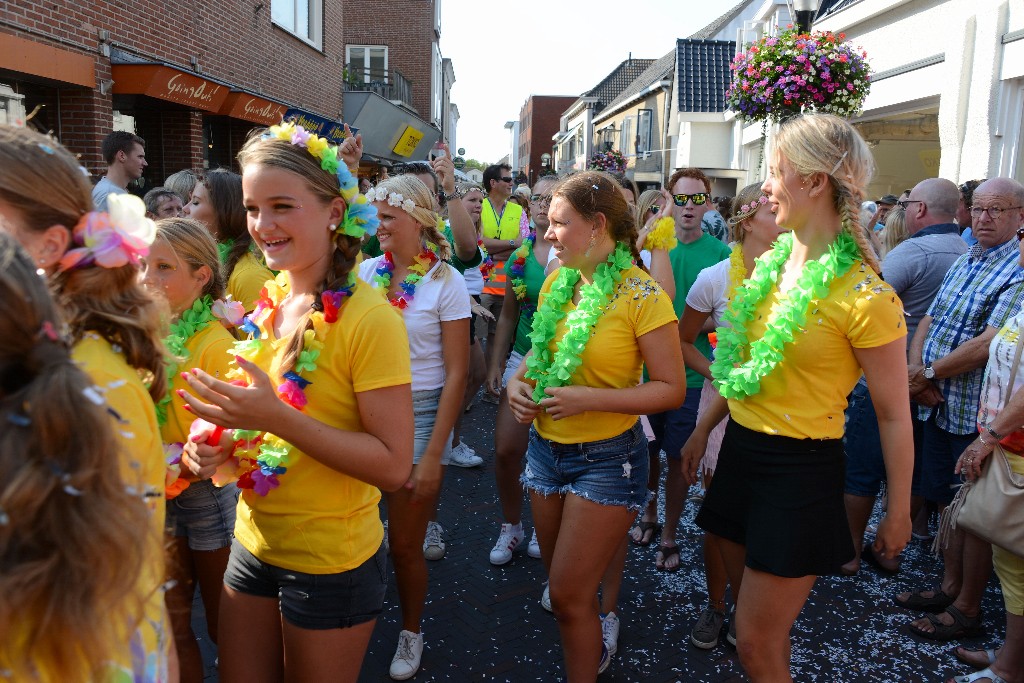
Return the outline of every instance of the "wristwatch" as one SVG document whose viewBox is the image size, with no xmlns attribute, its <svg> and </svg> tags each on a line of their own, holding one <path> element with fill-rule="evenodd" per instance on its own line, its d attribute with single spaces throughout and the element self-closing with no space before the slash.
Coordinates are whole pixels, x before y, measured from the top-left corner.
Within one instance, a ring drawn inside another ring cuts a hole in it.
<svg viewBox="0 0 1024 683">
<path fill-rule="evenodd" d="M 924 367 L 923 375 L 925 379 L 931 380 L 935 378 L 935 372 L 931 364 L 929 364 Z"/>
<path fill-rule="evenodd" d="M 513 247 L 516 247 L 516 243 L 514 239 L 513 240 L 509 240 L 509 245 Z"/>
<path fill-rule="evenodd" d="M 442 197 L 447 201 L 460 197 L 458 190 L 456 189 L 450 194 L 442 190 Z"/>
</svg>

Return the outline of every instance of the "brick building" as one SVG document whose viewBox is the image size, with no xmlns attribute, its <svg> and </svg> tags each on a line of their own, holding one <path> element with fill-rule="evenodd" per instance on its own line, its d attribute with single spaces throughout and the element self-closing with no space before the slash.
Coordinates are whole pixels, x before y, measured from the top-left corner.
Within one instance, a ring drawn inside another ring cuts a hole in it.
<svg viewBox="0 0 1024 683">
<path fill-rule="evenodd" d="M 188 0 L 141 0 L 130 5 L 120 0 L 99 0 L 87 3 L 70 0 L 14 0 L 0 4 L 0 114 L 0 121 L 29 117 L 35 128 L 50 131 L 80 158 L 95 177 L 107 169 L 99 153 L 100 140 L 113 129 L 133 130 L 147 141 L 146 185 L 156 185 L 175 170 L 230 166 L 251 128 L 278 122 L 287 114 L 331 137 L 339 135 L 346 96 L 372 90 L 373 78 L 353 79 L 351 64 L 361 55 L 367 68 L 379 52 L 352 50 L 357 46 L 384 46 L 383 80 L 391 87 L 389 66 L 403 69 L 402 96 L 383 99 L 391 118 L 376 117 L 373 145 L 367 143 L 368 160 L 422 158 L 438 135 L 431 119 L 433 94 L 432 56 L 436 51 L 440 86 L 439 0 L 401 0 L 403 22 L 394 22 L 394 12 L 372 12 L 356 0 L 243 0 L 239 2 Z"/>
<path fill-rule="evenodd" d="M 559 131 L 561 114 L 576 100 L 576 96 L 553 96 L 531 95 L 520 109 L 518 144 L 519 148 L 518 160 L 519 164 L 517 171 L 524 173 L 531 185 L 547 169 L 553 169 L 552 150 L 552 136 Z M 542 158 L 543 154 L 548 154 L 548 165 L 544 166 Z"/>
</svg>

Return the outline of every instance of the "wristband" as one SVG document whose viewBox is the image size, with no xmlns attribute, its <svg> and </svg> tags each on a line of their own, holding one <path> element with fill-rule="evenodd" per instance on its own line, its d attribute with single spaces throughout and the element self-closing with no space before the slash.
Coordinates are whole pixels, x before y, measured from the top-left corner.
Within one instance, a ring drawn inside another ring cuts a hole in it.
<svg viewBox="0 0 1024 683">
<path fill-rule="evenodd" d="M 991 426 L 987 426 L 986 429 L 987 432 L 998 441 L 1000 441 L 1005 437 L 995 431 Z"/>
<path fill-rule="evenodd" d="M 983 434 L 979 433 L 978 438 L 979 441 L 985 446 L 991 448 L 995 445 L 985 440 Z"/>
<path fill-rule="evenodd" d="M 461 196 L 457 189 L 450 194 L 442 190 L 441 194 L 443 198 L 447 201 L 457 198 L 461 197 Z"/>
</svg>

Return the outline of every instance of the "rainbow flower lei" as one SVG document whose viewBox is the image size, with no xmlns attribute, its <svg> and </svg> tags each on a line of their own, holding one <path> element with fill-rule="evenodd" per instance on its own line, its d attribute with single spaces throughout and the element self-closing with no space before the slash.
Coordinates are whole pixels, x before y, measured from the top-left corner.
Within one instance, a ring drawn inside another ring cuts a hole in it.
<svg viewBox="0 0 1024 683">
<path fill-rule="evenodd" d="M 526 301 L 527 289 L 525 281 L 525 274 L 526 260 L 532 253 L 536 239 L 536 232 L 532 230 L 508 260 L 507 272 L 511 280 L 513 291 L 520 306 L 521 315 L 526 314 L 532 314 L 535 309 L 535 305 Z"/>
<path fill-rule="evenodd" d="M 488 280 L 495 267 L 493 259 L 489 254 L 485 247 L 482 239 L 478 237 L 477 245 L 482 257 L 482 262 L 479 268 L 479 270 L 484 280 Z"/>
<path fill-rule="evenodd" d="M 784 346 L 793 341 L 796 330 L 804 327 L 810 306 L 818 299 L 827 295 L 834 279 L 843 276 L 861 256 L 855 241 L 844 229 L 836 238 L 826 254 L 817 260 L 805 264 L 796 283 L 776 305 L 761 337 L 751 342 L 748 335 L 747 325 L 755 318 L 757 308 L 775 286 L 782 266 L 789 257 L 793 246 L 793 233 L 781 235 L 772 250 L 758 258 L 751 276 L 736 290 L 722 319 L 723 325 L 717 328 L 716 356 L 710 368 L 715 386 L 726 399 L 742 399 L 760 392 L 762 380 L 784 359 Z"/>
<path fill-rule="evenodd" d="M 393 295 L 388 295 L 389 302 L 398 309 L 405 310 L 413 300 L 417 285 L 427 273 L 439 261 L 437 245 L 427 242 L 423 251 L 415 259 L 415 263 L 409 267 L 409 275 L 399 284 L 400 292 Z M 382 289 L 386 293 L 390 287 L 392 275 L 395 269 L 395 264 L 391 252 L 385 252 L 372 278 L 372 284 L 377 289 Z"/>
<path fill-rule="evenodd" d="M 268 432 L 236 429 L 230 432 L 234 443 L 232 453 L 237 462 L 238 488 L 251 489 L 260 496 L 264 496 L 280 485 L 280 477 L 285 474 L 290 463 L 291 444 Z M 324 291 L 321 296 L 322 310 L 314 310 L 310 317 L 313 328 L 305 330 L 302 349 L 292 369 L 282 375 L 282 383 L 275 388 L 279 398 L 297 410 L 302 410 L 309 403 L 304 389 L 312 383 L 308 377 L 315 373 L 330 325 L 337 322 L 343 302 L 354 292 L 354 284 L 340 289 Z M 286 294 L 287 276 L 283 273 L 274 281 L 268 281 L 262 290 L 253 312 L 245 318 L 242 328 L 250 333 L 250 339 L 235 342 L 232 353 L 254 363 L 263 349 L 264 340 L 268 335 L 267 322 Z M 233 363 L 227 379 L 240 386 L 248 386 L 247 374 Z"/>
<path fill-rule="evenodd" d="M 566 318 L 565 332 L 552 355 L 549 345 L 556 333 L 558 322 L 566 316 L 565 305 L 572 299 L 575 287 L 581 276 L 580 270 L 562 267 L 540 307 L 534 315 L 532 331 L 529 336 L 532 344 L 532 354 L 527 360 L 526 378 L 536 380 L 532 399 L 538 403 L 546 397 L 545 388 L 566 386 L 582 361 L 581 355 L 592 334 L 593 328 L 609 302 L 613 292 L 623 273 L 634 265 L 630 248 L 619 241 L 605 263 L 598 264 L 592 282 L 581 287 L 579 304 Z"/>
<path fill-rule="evenodd" d="M 360 239 L 365 235 L 375 235 L 379 222 L 376 209 L 358 189 L 358 180 L 338 156 L 338 148 L 330 144 L 326 139 L 308 131 L 293 122 L 289 121 L 270 127 L 263 137 L 265 139 L 279 139 L 304 148 L 313 156 L 319 160 L 322 169 L 337 176 L 340 187 L 340 193 L 346 203 L 346 209 L 343 221 L 336 229 L 346 235 Z"/>
</svg>

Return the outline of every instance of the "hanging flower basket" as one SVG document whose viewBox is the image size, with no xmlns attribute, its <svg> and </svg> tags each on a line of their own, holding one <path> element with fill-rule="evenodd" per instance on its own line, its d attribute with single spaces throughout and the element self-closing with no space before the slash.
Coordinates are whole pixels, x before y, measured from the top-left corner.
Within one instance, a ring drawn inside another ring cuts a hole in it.
<svg viewBox="0 0 1024 683">
<path fill-rule="evenodd" d="M 592 155 L 588 163 L 588 170 L 599 170 L 614 174 L 624 174 L 627 167 L 627 161 L 623 155 L 617 150 L 610 150 L 606 152 L 598 152 Z"/>
<path fill-rule="evenodd" d="M 752 44 L 732 61 L 733 80 L 726 94 L 727 105 L 740 119 L 781 121 L 802 111 L 813 110 L 850 118 L 859 113 L 870 88 L 870 74 L 865 52 L 845 42 L 845 35 L 828 32 L 800 33 L 790 27 L 776 36 L 766 37 Z"/>
</svg>

